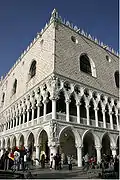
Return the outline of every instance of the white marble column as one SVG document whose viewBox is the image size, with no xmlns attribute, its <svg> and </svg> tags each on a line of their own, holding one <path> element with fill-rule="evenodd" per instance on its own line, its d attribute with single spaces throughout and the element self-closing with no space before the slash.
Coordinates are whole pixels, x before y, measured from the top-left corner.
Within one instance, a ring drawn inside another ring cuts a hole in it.
<svg viewBox="0 0 120 180">
<path fill-rule="evenodd" d="M 113 157 L 115 157 L 116 153 L 117 155 L 116 149 L 118 148 L 114 147 L 111 147 Z"/>
<path fill-rule="evenodd" d="M 115 114 L 116 118 L 117 128 L 118 131 L 120 131 L 120 127 L 118 119 L 118 114 Z"/>
<path fill-rule="evenodd" d="M 66 102 L 66 121 L 69 122 L 70 121 L 69 112 L 69 106 L 70 100 L 67 99 L 65 102 Z"/>
<path fill-rule="evenodd" d="M 103 127 L 106 128 L 106 122 L 105 113 L 105 109 L 102 109 L 103 119 Z"/>
<path fill-rule="evenodd" d="M 52 99 L 52 119 L 56 119 L 56 99 Z"/>
<path fill-rule="evenodd" d="M 37 124 L 39 124 L 40 111 L 40 106 L 38 104 L 36 108 L 37 108 Z"/>
<path fill-rule="evenodd" d="M 101 163 L 101 146 L 95 146 L 97 153 L 97 163 Z"/>
<path fill-rule="evenodd" d="M 4 150 L 3 145 L 3 140 L 1 140 L 1 156 L 2 156 L 4 152 L 3 148 Z"/>
<path fill-rule="evenodd" d="M 95 117 L 96 127 L 100 126 L 98 124 L 98 108 L 96 108 L 98 107 L 94 108 L 95 113 Z"/>
<path fill-rule="evenodd" d="M 77 157 L 78 167 L 82 167 L 82 146 L 76 146 L 77 150 Z"/>
<path fill-rule="evenodd" d="M 27 109 L 27 127 L 29 123 L 29 109 Z"/>
<path fill-rule="evenodd" d="M 40 159 L 40 148 L 38 144 L 36 147 L 36 159 L 41 160 Z M 36 165 L 39 165 L 39 162 L 36 160 Z"/>
<path fill-rule="evenodd" d="M 87 125 L 90 125 L 90 121 L 89 114 L 89 105 L 84 106 L 86 107 L 86 111 L 87 119 Z"/>
<path fill-rule="evenodd" d="M 113 127 L 113 122 L 112 115 L 112 111 L 109 112 L 110 120 L 110 127 L 113 131 L 114 128 Z"/>
<path fill-rule="evenodd" d="M 80 124 L 80 103 L 78 103 L 80 102 L 76 103 L 77 109 L 77 123 Z"/>
<path fill-rule="evenodd" d="M 33 109 L 36 107 L 32 106 L 32 118 L 31 122 L 32 120 L 32 125 L 34 125 L 34 114 L 35 110 Z"/>
</svg>

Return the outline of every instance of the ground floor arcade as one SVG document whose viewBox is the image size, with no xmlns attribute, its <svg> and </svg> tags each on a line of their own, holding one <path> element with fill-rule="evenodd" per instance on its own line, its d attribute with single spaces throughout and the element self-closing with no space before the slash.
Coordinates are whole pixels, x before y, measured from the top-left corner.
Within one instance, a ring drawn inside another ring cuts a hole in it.
<svg viewBox="0 0 120 180">
<path fill-rule="evenodd" d="M 70 125 L 65 125 L 57 123 L 57 127 L 53 126 L 52 127 L 52 131 L 50 128 L 50 124 L 45 126 L 42 128 L 38 128 L 14 133 L 0 138 L 0 154 L 2 155 L 5 149 L 9 150 L 17 145 L 19 148 L 23 147 L 31 149 L 32 155 L 32 159 L 34 160 L 35 158 L 40 159 L 43 153 L 44 154 L 45 154 L 46 159 L 49 160 L 50 158 L 50 154 L 52 153 L 55 155 L 57 152 L 61 154 L 63 162 L 65 163 L 66 162 L 66 158 L 69 154 L 73 156 L 73 162 L 79 166 L 80 168 L 82 165 L 82 160 L 83 156 L 87 153 L 89 154 L 89 157 L 96 157 L 97 161 L 97 162 L 101 162 L 102 157 L 104 154 L 108 155 L 112 155 L 114 156 L 119 154 L 119 134 L 114 132 L 111 132 L 99 131 L 95 129 L 83 128 L 77 127 L 77 128 Z M 37 161 L 36 164 L 38 163 Z"/>
</svg>

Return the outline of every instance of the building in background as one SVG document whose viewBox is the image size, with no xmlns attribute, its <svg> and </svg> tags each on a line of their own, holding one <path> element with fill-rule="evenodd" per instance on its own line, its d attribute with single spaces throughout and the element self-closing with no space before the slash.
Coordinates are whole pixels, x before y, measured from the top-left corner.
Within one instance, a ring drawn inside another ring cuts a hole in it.
<svg viewBox="0 0 120 180">
<path fill-rule="evenodd" d="M 112 155 L 114 156 L 119 153 L 119 130 L 118 107 L 119 74 L 118 67 L 118 54 L 115 53 L 114 50 L 88 35 L 82 30 L 73 25 L 68 21 L 63 21 L 56 10 L 53 10 L 50 20 L 33 41 L 21 55 L 17 61 L 5 77 L 1 78 L 0 85 L 0 154 L 2 155 L 4 150 L 12 148 L 15 146 L 21 147 L 32 148 L 33 158 L 40 158 L 43 153 L 45 154 L 46 158 L 49 158 L 51 153 L 56 154 L 57 152 L 61 153 L 64 157 L 72 154 L 75 161 L 80 168 L 82 165 L 82 156 L 88 153 L 90 157 L 93 156 L 97 157 L 97 162 L 101 162 L 101 157 L 105 154 Z"/>
</svg>

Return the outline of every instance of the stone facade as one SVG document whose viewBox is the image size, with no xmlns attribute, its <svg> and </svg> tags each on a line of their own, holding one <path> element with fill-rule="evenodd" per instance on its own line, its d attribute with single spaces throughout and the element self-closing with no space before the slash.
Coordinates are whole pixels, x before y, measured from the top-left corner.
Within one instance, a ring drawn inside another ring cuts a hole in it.
<svg viewBox="0 0 120 180">
<path fill-rule="evenodd" d="M 98 43 L 96 38 L 94 42 L 91 36 L 86 37 L 83 32 L 79 33 L 79 29 L 77 27 L 71 28 L 69 21 L 65 23 L 61 19 L 55 9 L 52 13 L 50 21 L 41 32 L 37 36 L 24 52 L 9 73 L 1 80 L 0 91 L 1 96 L 0 113 L 0 144 L 1 156 L 5 149 L 23 145 L 27 148 L 31 144 L 33 151 L 33 161 L 35 157 L 40 159 L 42 153 L 49 157 L 52 151 L 54 155 L 59 150 L 62 154 L 68 152 L 67 156 L 72 153 L 79 167 L 82 167 L 82 157 L 85 152 L 85 147 L 87 143 L 88 152 L 95 155 L 94 150 L 91 149 L 93 145 L 96 152 L 97 162 L 101 162 L 101 157 L 104 152 L 110 152 L 110 150 L 114 157 L 118 151 L 119 123 L 118 114 L 118 88 L 116 87 L 114 74 L 118 69 L 118 57 L 113 50 L 110 52 L 108 47 Z M 80 55 L 85 52 L 89 58 L 92 71 L 91 75 L 81 71 L 80 68 Z M 35 75 L 30 78 L 30 68 L 34 60 L 36 63 Z M 109 138 L 109 144 L 105 149 L 102 141 L 106 141 L 105 138 Z M 68 140 L 69 146 L 64 145 Z M 90 145 L 88 142 L 91 136 Z M 107 60 L 106 56 L 111 60 Z"/>
</svg>

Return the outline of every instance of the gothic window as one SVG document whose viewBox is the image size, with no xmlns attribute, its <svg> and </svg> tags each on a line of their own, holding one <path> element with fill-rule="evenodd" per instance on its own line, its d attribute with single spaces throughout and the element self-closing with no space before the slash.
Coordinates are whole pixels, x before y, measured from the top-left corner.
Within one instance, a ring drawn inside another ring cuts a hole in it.
<svg viewBox="0 0 120 180">
<path fill-rule="evenodd" d="M 90 61 L 87 55 L 85 54 L 84 54 L 80 56 L 80 70 L 84 72 L 92 75 L 91 68 Z"/>
<path fill-rule="evenodd" d="M 17 79 L 15 79 L 13 86 L 13 91 L 12 89 L 13 96 L 16 92 L 17 86 Z"/>
<path fill-rule="evenodd" d="M 116 87 L 120 88 L 119 87 L 119 71 L 116 71 L 114 75 L 115 79 Z"/>
<path fill-rule="evenodd" d="M 36 73 L 36 61 L 34 60 L 31 65 L 30 68 L 29 72 L 30 78 L 34 77 Z"/>
<path fill-rule="evenodd" d="M 3 93 L 2 98 L 2 103 L 4 103 L 5 95 L 4 91 Z"/>
</svg>

